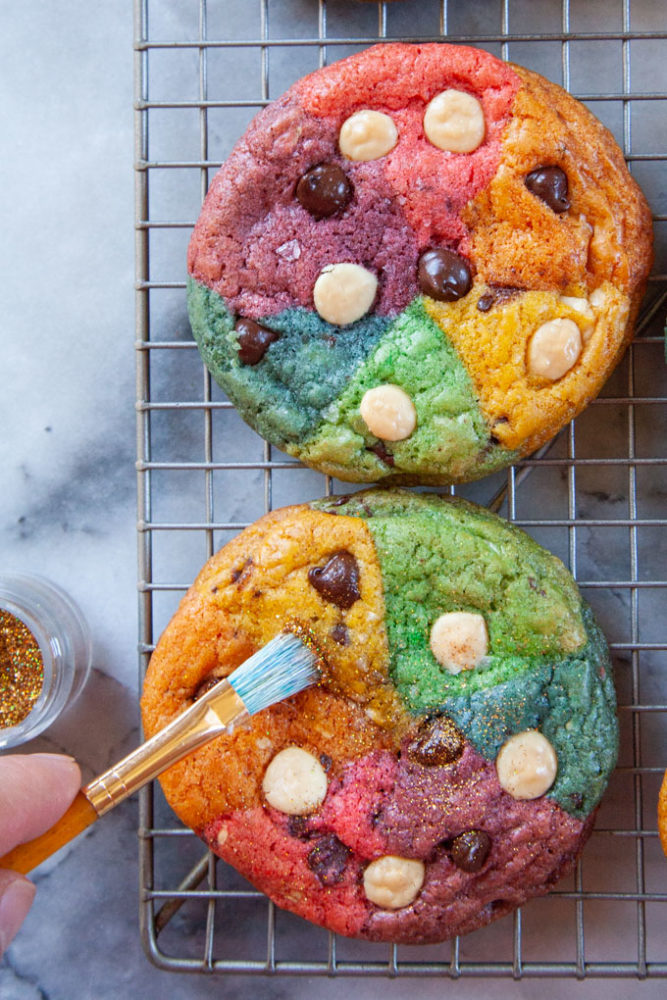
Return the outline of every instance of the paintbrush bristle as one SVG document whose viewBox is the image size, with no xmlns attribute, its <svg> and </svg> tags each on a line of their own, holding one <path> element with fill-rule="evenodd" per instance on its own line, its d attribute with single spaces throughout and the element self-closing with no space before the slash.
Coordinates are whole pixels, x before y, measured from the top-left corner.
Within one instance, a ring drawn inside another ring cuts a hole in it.
<svg viewBox="0 0 667 1000">
<path fill-rule="evenodd" d="M 318 655 L 300 638 L 294 634 L 287 632 L 280 634 L 255 653 L 227 678 L 244 703 L 249 714 L 254 714 L 317 683 L 320 677 L 317 667 Z"/>
</svg>

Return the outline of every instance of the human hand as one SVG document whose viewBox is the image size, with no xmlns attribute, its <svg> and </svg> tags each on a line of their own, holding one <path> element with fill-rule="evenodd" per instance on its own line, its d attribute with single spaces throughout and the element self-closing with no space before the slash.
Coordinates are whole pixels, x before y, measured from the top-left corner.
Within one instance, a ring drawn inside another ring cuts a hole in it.
<svg viewBox="0 0 667 1000">
<path fill-rule="evenodd" d="M 17 845 L 33 839 L 51 827 L 68 808 L 80 788 L 81 778 L 79 767 L 71 757 L 53 754 L 33 754 L 29 755 L 13 755 L 0 757 L 0 858 Z M 0 869 L 0 956 L 9 945 L 27 914 L 35 894 L 36 888 L 24 875 Z"/>
</svg>

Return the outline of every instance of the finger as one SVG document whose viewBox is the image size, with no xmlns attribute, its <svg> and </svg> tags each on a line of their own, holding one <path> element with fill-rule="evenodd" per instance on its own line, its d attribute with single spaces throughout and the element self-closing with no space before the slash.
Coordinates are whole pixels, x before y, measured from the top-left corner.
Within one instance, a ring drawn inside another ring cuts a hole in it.
<svg viewBox="0 0 667 1000">
<path fill-rule="evenodd" d="M 79 767 L 73 759 L 63 755 L 45 754 L 13 755 L 0 757 L 0 857 L 18 844 L 31 840 L 50 828 L 66 810 L 80 788 L 81 778 Z"/>
<path fill-rule="evenodd" d="M 15 873 L 6 871 L 0 871 L 0 957 L 12 941 L 29 910 L 35 894 L 35 886 L 24 877 Z"/>
</svg>

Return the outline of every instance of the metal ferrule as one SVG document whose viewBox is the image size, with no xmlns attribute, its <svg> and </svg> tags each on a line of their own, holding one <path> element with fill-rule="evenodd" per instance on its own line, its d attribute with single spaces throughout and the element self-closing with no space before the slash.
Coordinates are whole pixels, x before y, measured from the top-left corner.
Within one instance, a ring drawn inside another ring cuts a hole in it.
<svg viewBox="0 0 667 1000">
<path fill-rule="evenodd" d="M 230 731 L 234 725 L 248 716 L 245 704 L 228 681 L 223 680 L 151 738 L 109 770 L 100 775 L 83 788 L 83 792 L 100 816 L 168 768 L 172 764 L 180 760 L 219 734 Z"/>
</svg>

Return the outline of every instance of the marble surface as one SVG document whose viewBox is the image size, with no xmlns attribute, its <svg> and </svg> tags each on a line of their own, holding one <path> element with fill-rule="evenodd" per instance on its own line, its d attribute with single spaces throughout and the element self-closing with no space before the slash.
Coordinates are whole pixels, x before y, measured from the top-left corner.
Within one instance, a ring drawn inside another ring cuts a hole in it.
<svg viewBox="0 0 667 1000">
<path fill-rule="evenodd" d="M 130 750 L 138 741 L 135 447 L 132 14 L 130 4 L 24 0 L 0 5 L 0 75 L 3 97 L 4 154 L 0 161 L 3 238 L 0 248 L 4 281 L 0 411 L 0 525 L 3 569 L 41 573 L 64 587 L 80 603 L 94 634 L 93 676 L 77 704 L 28 750 L 61 750 L 76 756 L 87 779 Z M 426 1000 L 450 992 L 459 997 L 561 997 L 569 985 L 554 980 L 365 980 L 178 975 L 151 966 L 140 941 L 136 802 L 131 799 L 37 871 L 38 893 L 28 920 L 0 965 L 0 996 L 5 1000 L 104 1000 L 121 997 L 343 997 L 353 988 L 360 999 L 415 993 Z M 627 529 L 583 527 L 574 541 L 565 528 L 535 529 L 538 539 L 575 565 L 584 579 L 627 579 L 630 555 Z M 578 470 L 579 517 L 610 519 L 628 516 L 627 470 Z M 622 405 L 597 406 L 577 425 L 577 454 L 627 454 L 627 429 Z M 186 584 L 206 556 L 206 539 L 194 532 L 176 532 L 156 545 L 154 573 L 158 581 Z M 567 518 L 568 491 L 565 472 L 553 466 L 533 474 L 530 495 L 518 492 L 516 517 Z M 249 471 L 245 477 L 221 478 L 214 484 L 217 518 L 240 522 L 263 513 L 263 473 Z M 156 488 L 155 519 L 196 521 L 202 515 L 202 482 L 168 477 Z M 201 399 L 203 381 L 190 352 L 185 363 L 168 358 L 154 370 L 153 398 Z M 154 421 L 154 458 L 184 457 L 201 448 L 201 427 L 192 416 Z M 197 36 L 198 5 L 191 0 L 150 4 L 155 30 L 165 38 Z M 198 122 L 185 119 L 164 130 L 156 117 L 152 156 L 197 158 Z M 627 590 L 595 590 L 592 599 L 612 641 L 626 642 L 632 627 Z M 664 997 L 665 982 L 588 981 L 571 986 L 581 998 Z M 378 27 L 376 6 L 330 0 L 330 29 L 372 33 Z M 168 183 L 155 185 L 154 217 L 194 218 L 200 185 L 183 197 L 171 174 Z M 313 473 L 292 470 L 273 477 L 273 505 L 323 493 L 323 479 Z M 227 457 L 264 454 L 262 444 L 227 413 L 214 444 Z M 256 3 L 239 19 L 239 6 L 228 1 L 209 5 L 211 35 L 222 35 L 221 24 L 250 36 L 258 32 Z M 153 317 L 163 339 L 187 338 L 182 292 L 156 300 Z M 638 476 L 639 516 L 663 516 L 667 481 L 662 467 Z M 624 869 L 623 842 L 592 841 L 591 888 L 602 889 L 610 871 Z M 183 67 L 156 69 L 156 97 L 196 99 L 186 55 Z M 648 396 L 666 392 L 659 344 L 638 345 L 635 356 L 660 384 L 638 373 L 638 388 Z M 638 447 L 643 454 L 664 454 L 664 416 L 637 410 Z M 306 68 L 310 53 L 275 50 L 272 65 L 273 96 Z M 641 593 L 642 639 L 665 643 L 661 591 Z M 657 652 L 642 659 L 641 700 L 664 700 L 664 653 Z M 609 936 L 613 920 L 600 910 L 598 941 L 593 930 L 587 941 L 599 958 L 632 958 L 632 948 Z M 285 0 L 284 11 L 271 2 L 272 30 L 283 30 L 282 17 L 296 19 L 306 37 L 316 31 L 312 2 Z M 637 550 L 648 580 L 660 577 L 665 555 L 664 529 L 641 538 Z M 154 246 L 154 277 L 179 281 L 185 231 L 172 246 Z M 620 25 L 620 5 L 577 4 L 580 30 L 596 30 L 604 9 L 605 27 Z M 301 957 L 320 944 L 299 921 L 280 918 L 278 931 L 290 936 L 289 957 Z M 428 30 L 425 5 L 395 4 L 394 30 Z M 189 840 L 165 859 L 167 885 L 199 855 Z M 231 122 L 212 118 L 210 157 L 221 158 L 234 138 Z M 656 764 L 664 750 L 664 718 L 645 730 L 645 763 Z M 652 914 L 649 946 L 652 959 L 665 962 L 665 920 Z M 537 12 L 558 31 L 561 4 L 546 1 L 523 6 L 528 24 Z M 500 3 L 468 3 L 469 24 L 497 23 Z M 476 960 L 493 954 L 498 939 L 512 941 L 508 922 L 496 933 L 469 947 Z M 665 878 L 654 841 L 649 843 L 647 869 L 652 886 L 666 893 Z M 180 596 L 177 588 L 155 599 L 155 627 L 158 632 Z M 174 949 L 201 934 L 201 922 L 184 915 L 177 924 Z M 531 929 L 554 922 L 558 912 L 548 899 L 531 910 Z M 632 681 L 628 656 L 617 656 L 621 699 L 630 700 Z M 607 395 L 623 395 L 629 378 L 626 363 L 607 389 Z M 619 53 L 604 50 L 598 64 L 601 74 L 614 75 Z M 621 774 L 606 809 L 624 809 L 625 785 Z M 559 46 L 540 68 L 559 79 Z M 469 488 L 468 495 L 487 501 L 496 482 Z M 228 928 L 231 943 L 243 949 L 243 922 Z M 239 50 L 236 83 L 244 89 L 243 50 Z M 659 179 L 647 172 L 646 183 L 659 201 Z M 567 455 L 567 434 L 550 454 Z M 173 822 L 158 803 L 159 822 Z M 639 4 L 652 28 L 650 4 Z M 453 22 L 461 13 L 450 3 Z"/>
</svg>

